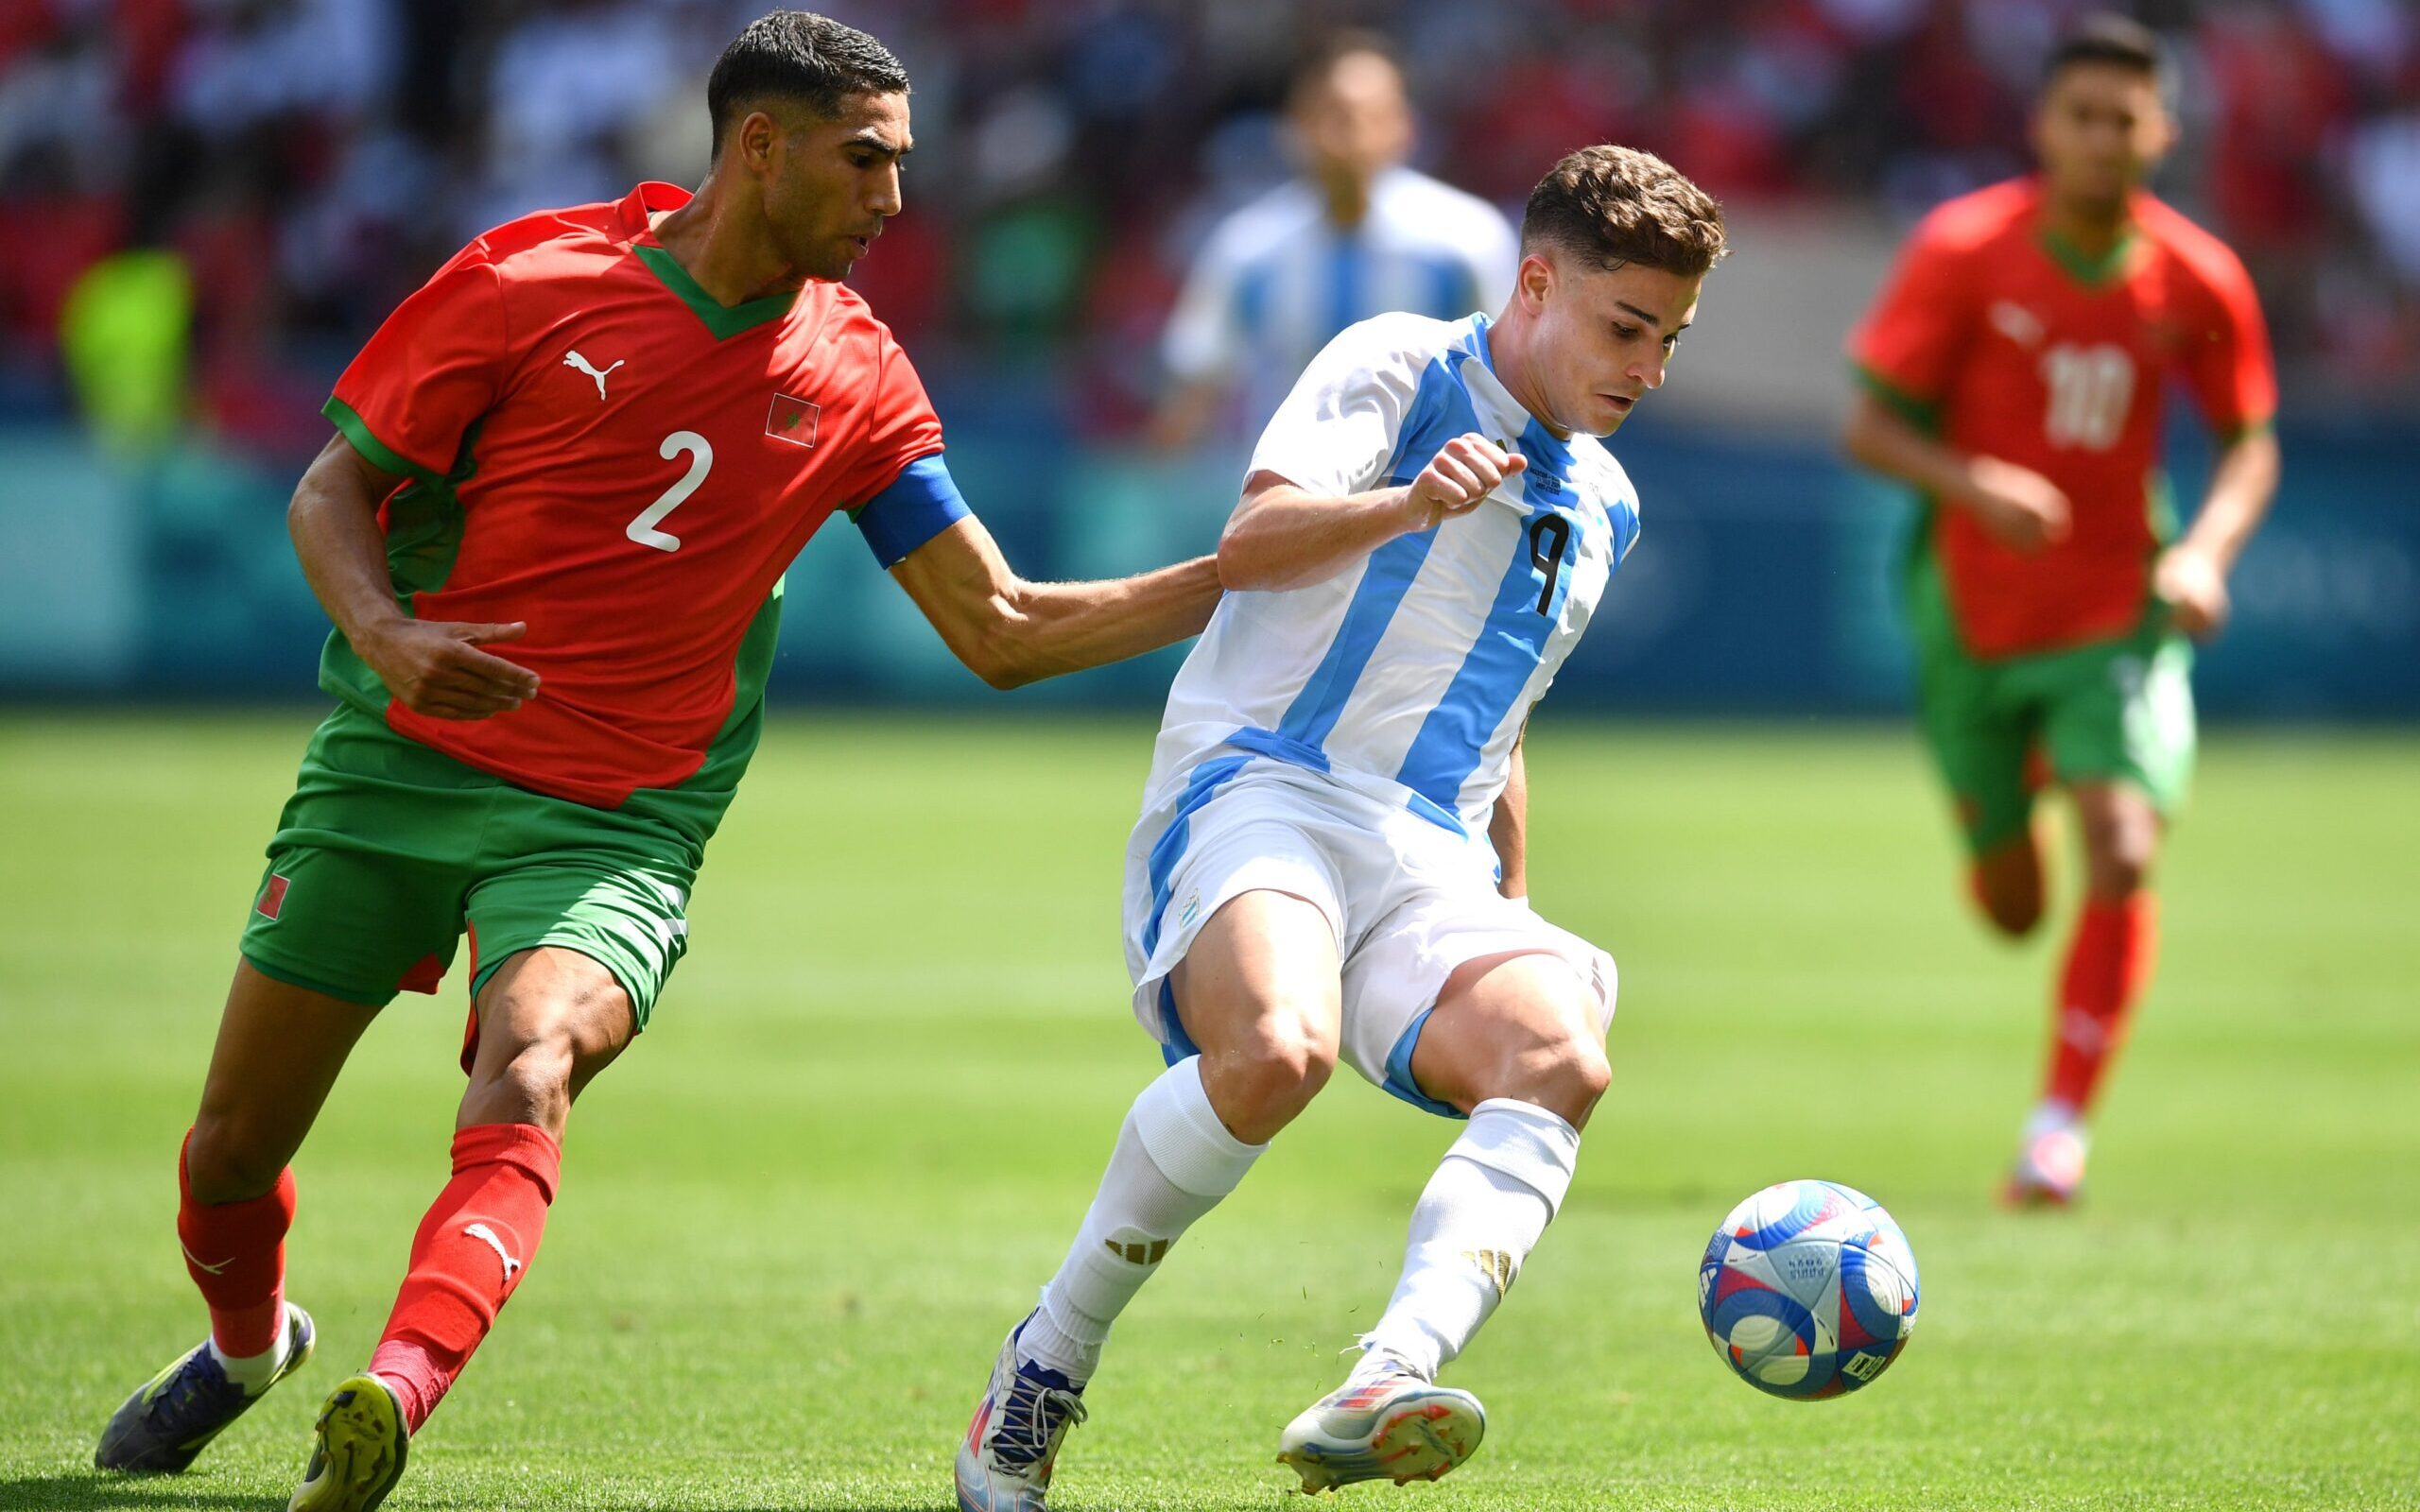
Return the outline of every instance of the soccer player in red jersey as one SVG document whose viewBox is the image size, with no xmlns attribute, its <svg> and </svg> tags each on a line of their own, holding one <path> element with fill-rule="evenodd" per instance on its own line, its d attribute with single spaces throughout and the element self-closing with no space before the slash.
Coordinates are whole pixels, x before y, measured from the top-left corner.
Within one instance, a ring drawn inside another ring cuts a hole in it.
<svg viewBox="0 0 2420 1512">
<path fill-rule="evenodd" d="M 1971 888 L 1991 923 L 2012 936 L 2030 933 L 2045 911 L 2044 864 L 2032 823 L 2035 791 L 2053 779 L 2073 797 L 2083 841 L 2085 895 L 2058 984 L 2049 1065 L 2005 1191 L 2011 1201 L 2066 1203 L 2080 1190 L 2093 1101 L 2151 972 L 2156 919 L 2151 879 L 2164 825 L 2184 797 L 2194 750 L 2189 641 L 2216 634 L 2228 615 L 2227 574 L 2268 508 L 2279 475 L 2273 372 L 2262 316 L 2242 265 L 2218 241 L 2141 188 L 2174 137 L 2157 39 L 2130 21 L 2088 20 L 2053 52 L 2031 129 L 2041 172 L 1947 202 L 1923 221 L 1849 348 L 1865 386 L 1843 438 L 1856 460 L 1917 486 L 1927 501 L 1906 583 L 1916 645 L 1922 726 L 1952 793 L 1972 859 Z M 2189 393 L 2221 442 L 2211 483 L 2190 528 L 2177 538 L 2158 472 L 2163 385 L 2173 379 Z"/>
<path fill-rule="evenodd" d="M 211 1336 L 133 1394 L 110 1423 L 95 1457 L 103 1469 L 176 1471 L 312 1349 L 312 1322 L 284 1298 L 283 1244 L 296 1201 L 289 1163 L 358 1037 L 399 988 L 432 991 L 468 932 L 471 1010 L 451 1177 L 413 1239 L 406 1276 L 371 1364 L 329 1397 L 294 1508 L 363 1512 L 397 1483 L 409 1445 L 533 1262 L 559 1176 L 560 1144 L 573 1099 L 641 1030 L 686 939 L 685 903 L 711 836 L 757 743 L 786 565 L 832 513 L 841 509 L 959 657 L 999 687 L 1132 656 L 1200 631 L 1219 593 L 1209 558 L 1119 581 L 1039 585 L 1016 577 L 950 482 L 940 426 L 910 362 L 842 278 L 901 205 L 900 163 L 910 147 L 907 75 L 876 40 L 817 15 L 778 10 L 751 25 L 724 52 L 708 84 L 715 157 L 697 195 L 645 182 L 619 201 L 535 213 L 479 236 L 397 309 L 343 375 L 325 409 L 339 432 L 302 478 L 289 518 L 304 572 L 334 622 L 320 679 L 339 703 L 315 734 L 268 855 L 197 1116 L 179 1159 L 179 1238 L 211 1315 Z"/>
</svg>

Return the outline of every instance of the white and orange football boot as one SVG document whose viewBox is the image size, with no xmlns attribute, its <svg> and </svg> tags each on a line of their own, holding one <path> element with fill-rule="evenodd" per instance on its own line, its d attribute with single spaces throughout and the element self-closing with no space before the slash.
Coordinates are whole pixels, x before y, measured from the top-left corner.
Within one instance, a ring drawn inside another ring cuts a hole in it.
<svg viewBox="0 0 2420 1512">
<path fill-rule="evenodd" d="M 1367 1480 L 1388 1480 L 1399 1485 L 1414 1480 L 1437 1480 L 1464 1462 L 1478 1450 L 1485 1432 L 1485 1412 L 1478 1399 L 1467 1392 L 1438 1386 L 1392 1355 L 1374 1349 L 1365 1352 L 1342 1386 L 1301 1413 L 1282 1433 L 1279 1459 L 1301 1476 L 1304 1492 L 1314 1493 Z"/>
</svg>

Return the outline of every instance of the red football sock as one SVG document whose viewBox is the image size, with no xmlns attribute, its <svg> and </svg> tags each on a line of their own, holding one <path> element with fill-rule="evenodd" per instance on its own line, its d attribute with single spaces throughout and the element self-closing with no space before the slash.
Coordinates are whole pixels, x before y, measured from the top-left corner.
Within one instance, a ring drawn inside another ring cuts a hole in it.
<svg viewBox="0 0 2420 1512">
<path fill-rule="evenodd" d="M 453 1176 L 416 1232 L 407 1273 L 370 1368 L 397 1391 L 410 1428 L 417 1431 L 438 1404 L 491 1327 L 538 1247 L 560 1173 L 560 1144 L 543 1129 L 531 1125 L 495 1124 L 462 1128 L 453 1143 Z"/>
<path fill-rule="evenodd" d="M 283 1319 L 284 1240 L 295 1212 L 296 1186 L 290 1167 L 282 1171 L 269 1193 L 235 1203 L 201 1204 L 193 1197 L 186 1173 L 185 1154 L 192 1136 L 189 1129 L 179 1158 L 180 1210 L 176 1226 L 189 1273 L 208 1304 L 213 1338 L 223 1354 L 235 1359 L 262 1354 L 276 1346 Z"/>
<path fill-rule="evenodd" d="M 2064 1102 L 2080 1114 L 2088 1112 L 2105 1071 L 2125 1039 L 2134 1006 L 2149 980 L 2156 952 L 2157 906 L 2154 895 L 2141 890 L 2118 901 L 2085 900 L 2063 971 L 2045 1096 Z"/>
</svg>

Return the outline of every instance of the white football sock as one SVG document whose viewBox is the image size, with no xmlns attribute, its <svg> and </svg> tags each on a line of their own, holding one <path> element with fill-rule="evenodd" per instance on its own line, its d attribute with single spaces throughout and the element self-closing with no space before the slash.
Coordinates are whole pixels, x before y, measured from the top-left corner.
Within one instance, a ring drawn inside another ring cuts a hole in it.
<svg viewBox="0 0 2420 1512">
<path fill-rule="evenodd" d="M 2063 1130 L 2073 1131 L 2080 1139 L 2085 1136 L 2085 1124 L 2077 1108 L 2061 1099 L 2046 1097 L 2036 1105 L 2021 1129 L 2020 1142 L 2028 1145 L 2047 1133 Z"/>
<path fill-rule="evenodd" d="M 1373 1358 L 1383 1351 L 1426 1380 L 1460 1353 L 1495 1308 L 1560 1206 L 1573 1177 L 1581 1135 L 1566 1121 L 1540 1107 L 1510 1099 L 1489 1099 L 1474 1108 L 1466 1129 L 1449 1150 L 1414 1207 L 1402 1276 L 1384 1314 L 1362 1341 Z"/>
<path fill-rule="evenodd" d="M 1040 1310 L 1026 1325 L 1018 1342 L 1020 1354 L 1081 1384 L 1096 1370 L 1111 1324 L 1158 1266 L 1176 1239 L 1235 1188 L 1267 1146 L 1243 1144 L 1222 1126 L 1202 1087 L 1198 1056 L 1174 1065 L 1140 1093 L 1124 1122 L 1100 1186 L 1064 1263 L 1043 1291 Z"/>
<path fill-rule="evenodd" d="M 266 1389 L 286 1359 L 290 1338 L 287 1314 L 282 1305 L 274 1343 L 267 1351 L 252 1356 L 237 1357 L 227 1355 L 213 1337 L 208 1346 L 227 1378 L 250 1394 L 256 1395 Z"/>
</svg>

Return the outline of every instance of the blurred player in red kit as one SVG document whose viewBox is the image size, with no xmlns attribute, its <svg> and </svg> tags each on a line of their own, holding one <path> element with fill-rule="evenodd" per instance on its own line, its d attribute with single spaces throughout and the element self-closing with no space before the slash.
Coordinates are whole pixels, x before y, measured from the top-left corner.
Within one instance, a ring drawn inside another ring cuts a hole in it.
<svg viewBox="0 0 2420 1512">
<path fill-rule="evenodd" d="M 1863 386 L 1843 440 L 1855 460 L 1919 488 L 1926 502 L 1905 584 L 1917 657 L 1921 721 L 1963 827 L 1975 896 L 1993 925 L 2013 936 L 2030 933 L 2045 912 L 2044 861 L 2033 825 L 2035 793 L 2053 781 L 2073 798 L 2083 843 L 2084 895 L 2057 987 L 2051 1052 L 2041 1098 L 2025 1124 L 2005 1194 L 2014 1203 L 2067 1203 L 2081 1190 L 2093 1102 L 2151 974 L 2157 922 L 2151 880 L 2165 824 L 2185 798 L 2195 748 L 2190 642 L 2216 634 L 2228 617 L 2227 574 L 2269 507 L 2279 474 L 2273 371 L 2264 322 L 2244 267 L 2223 245 L 2142 188 L 2175 136 L 2158 40 L 2131 21 L 2088 19 L 2052 52 L 2031 130 L 2041 171 L 1949 201 L 1924 219 L 1849 347 Z M 2189 529 L 2178 536 L 2159 471 L 2164 386 L 2173 380 L 2188 393 L 2221 442 L 2212 481 Z"/>
</svg>

